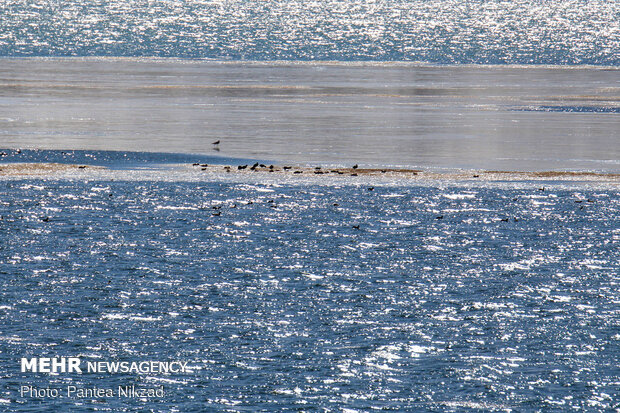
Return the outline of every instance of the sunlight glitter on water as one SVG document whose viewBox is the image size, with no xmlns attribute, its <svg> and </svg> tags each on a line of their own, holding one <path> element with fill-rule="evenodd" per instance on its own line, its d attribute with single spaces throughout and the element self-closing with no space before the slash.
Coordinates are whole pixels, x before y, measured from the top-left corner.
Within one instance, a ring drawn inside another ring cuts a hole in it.
<svg viewBox="0 0 620 413">
<path fill-rule="evenodd" d="M 575 183 L 548 185 L 543 192 L 536 183 L 520 182 L 482 186 L 476 183 L 375 184 L 372 192 L 360 181 L 323 184 L 242 177 L 199 181 L 125 180 L 135 171 L 115 171 L 115 179 L 1 179 L 0 223 L 4 233 L 0 270 L 7 279 L 2 289 L 2 327 L 3 359 L 10 366 L 15 354 L 79 353 L 100 358 L 184 358 L 194 367 L 191 375 L 135 377 L 137 383 L 159 382 L 169 391 L 159 408 L 181 410 L 259 407 L 266 410 L 299 408 L 368 410 L 375 407 L 397 410 L 487 409 L 612 408 L 617 397 L 617 372 L 610 360 L 617 360 L 618 230 L 611 217 L 619 215 L 618 188 Z M 117 384 L 112 376 L 79 377 L 82 383 Z M 69 408 L 71 399 L 54 403 L 57 408 Z M 13 400 L 9 390 L 0 397 Z"/>
</svg>

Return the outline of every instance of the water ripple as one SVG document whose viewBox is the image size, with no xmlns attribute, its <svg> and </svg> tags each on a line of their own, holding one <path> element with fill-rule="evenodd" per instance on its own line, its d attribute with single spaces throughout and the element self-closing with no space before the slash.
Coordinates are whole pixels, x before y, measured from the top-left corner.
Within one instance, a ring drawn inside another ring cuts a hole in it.
<svg viewBox="0 0 620 413">
<path fill-rule="evenodd" d="M 27 355 L 62 354 L 104 359 L 183 359 L 192 366 L 192 373 L 179 376 L 141 375 L 131 378 L 137 383 L 163 385 L 168 393 L 156 406 L 164 411 L 235 410 L 442 410 L 481 409 L 485 410 L 618 409 L 618 271 L 620 234 L 615 219 L 620 213 L 619 193 L 614 189 L 506 188 L 443 186 L 377 186 L 370 192 L 362 185 L 279 184 L 223 182 L 0 180 L 0 272 L 5 280 L 0 291 L 0 358 L 5 366 L 16 366 L 16 359 Z M 66 377 L 28 377 L 9 367 L 10 380 L 66 384 Z M 88 375 L 74 379 L 80 383 L 115 386 L 119 378 L 114 376 Z M 13 411 L 31 408 L 5 387 L 0 396 Z M 63 398 L 53 406 L 67 411 L 78 401 Z M 127 402 L 109 398 L 106 407 L 124 409 Z M 82 400 L 84 406 L 102 408 L 100 400 Z M 145 408 L 143 401 L 132 400 L 132 407 Z"/>
<path fill-rule="evenodd" d="M 500 1 L 431 1 L 427 0 L 329 1 L 272 0 L 266 1 L 142 1 L 94 0 L 86 3 L 76 0 L 58 2 L 54 0 L 22 1 L 11 0 L 0 3 L 0 56 L 146 56 L 248 60 L 341 60 L 420 61 L 447 64 L 573 64 L 618 65 L 620 44 L 619 2 L 599 0 L 591 1 L 567 0 L 548 2 L 524 0 Z"/>
</svg>

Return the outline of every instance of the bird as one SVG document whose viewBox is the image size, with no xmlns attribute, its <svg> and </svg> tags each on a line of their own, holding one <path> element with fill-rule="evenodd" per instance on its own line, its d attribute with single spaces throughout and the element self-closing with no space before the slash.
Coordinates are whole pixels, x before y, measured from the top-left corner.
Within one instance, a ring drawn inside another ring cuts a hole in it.
<svg viewBox="0 0 620 413">
<path fill-rule="evenodd" d="M 442 215 L 438 216 L 437 215 L 436 219 L 439 220 L 443 219 L 445 217 Z"/>
<path fill-rule="evenodd" d="M 214 142 L 211 143 L 214 145 L 219 145 L 220 144 L 220 140 L 218 140 Z"/>
<path fill-rule="evenodd" d="M 351 226 L 355 229 L 359 229 L 358 230 L 360 229 L 360 225 L 358 224 L 359 225 L 355 225 Z"/>
<path fill-rule="evenodd" d="M 358 168 L 358 164 L 354 164 L 356 165 L 353 165 L 352 169 L 357 169 Z"/>
</svg>

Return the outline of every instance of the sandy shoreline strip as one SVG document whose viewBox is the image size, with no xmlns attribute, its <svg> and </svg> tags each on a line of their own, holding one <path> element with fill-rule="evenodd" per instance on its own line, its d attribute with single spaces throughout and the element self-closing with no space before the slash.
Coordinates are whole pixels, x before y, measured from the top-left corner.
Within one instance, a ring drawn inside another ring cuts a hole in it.
<svg viewBox="0 0 620 413">
<path fill-rule="evenodd" d="M 191 172 L 202 173 L 206 172 L 211 173 L 249 175 L 273 174 L 280 176 L 314 177 L 318 179 L 325 176 L 346 178 L 365 177 L 379 177 L 418 180 L 457 180 L 504 181 L 537 180 L 582 181 L 616 183 L 620 183 L 620 173 L 605 173 L 582 171 L 513 171 L 471 170 L 447 172 L 441 172 L 417 169 L 381 168 L 347 167 L 314 167 L 290 165 L 272 165 L 258 164 L 236 165 L 206 164 L 189 164 L 175 165 Z M 0 165 L 0 177 L 49 177 L 55 173 L 99 171 L 108 169 L 102 166 L 51 163 L 8 163 Z"/>
<path fill-rule="evenodd" d="M 50 163 L 6 163 L 4 164 L 0 164 L 0 176 L 48 176 L 53 173 L 73 171 L 104 169 L 104 168 L 99 166 L 70 164 Z"/>
<path fill-rule="evenodd" d="M 360 177 L 367 176 L 393 178 L 408 178 L 414 180 L 480 180 L 484 181 L 525 180 L 556 180 L 610 182 L 620 182 L 620 173 L 603 173 L 583 171 L 533 171 L 529 172 L 515 171 L 471 170 L 448 172 L 440 172 L 418 169 L 383 168 L 343 167 L 315 167 L 255 164 L 251 165 L 219 165 L 193 164 L 192 167 L 199 171 L 250 174 L 258 173 L 267 174 L 280 174 L 306 176 L 315 176 L 319 178 L 323 175 L 349 177 Z"/>
</svg>

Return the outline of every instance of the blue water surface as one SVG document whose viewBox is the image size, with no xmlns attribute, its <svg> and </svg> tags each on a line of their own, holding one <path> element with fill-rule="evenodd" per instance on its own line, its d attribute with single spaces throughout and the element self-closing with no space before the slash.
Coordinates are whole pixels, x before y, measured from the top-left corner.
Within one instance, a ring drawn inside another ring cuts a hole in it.
<svg viewBox="0 0 620 413">
<path fill-rule="evenodd" d="M 212 180 L 193 182 L 124 180 L 14 179 L 0 180 L 0 353 L 1 409 L 5 411 L 293 411 L 371 411 L 551 411 L 574 410 L 606 411 L 618 409 L 619 345 L 619 199 L 617 189 L 554 185 L 478 186 L 448 183 L 372 186 L 353 180 L 331 185 Z M 78 356 L 86 360 L 185 360 L 194 370 L 183 374 L 36 374 L 19 372 L 20 357 Z M 164 386 L 163 399 L 75 398 L 42 399 L 19 396 L 19 386 L 60 387 L 70 385 L 108 387 L 132 384 L 149 388 Z"/>
<path fill-rule="evenodd" d="M 620 6 L 617 1 L 595 0 L 582 1 L 500 0 L 433 1 L 427 0 L 352 0 L 302 1 L 298 0 L 234 1 L 203 0 L 187 1 L 62 0 L 41 0 L 31 1 L 9 0 L 0 3 L 0 56 L 143 56 L 248 60 L 416 61 L 443 64 L 539 64 L 572 65 L 582 64 L 618 66 L 620 62 Z"/>
</svg>

